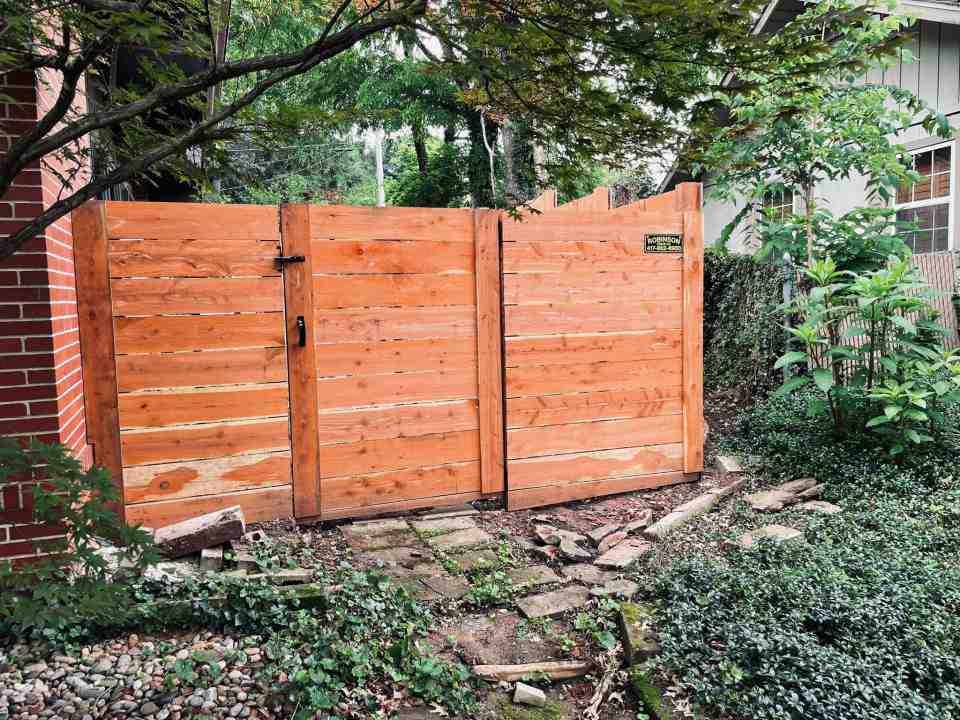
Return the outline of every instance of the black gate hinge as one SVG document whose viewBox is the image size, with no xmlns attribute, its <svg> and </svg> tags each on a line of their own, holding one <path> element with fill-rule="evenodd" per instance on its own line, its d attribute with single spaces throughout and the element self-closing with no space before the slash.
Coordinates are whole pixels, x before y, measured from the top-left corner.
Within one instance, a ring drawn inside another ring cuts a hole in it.
<svg viewBox="0 0 960 720">
<path fill-rule="evenodd" d="M 305 262 L 305 256 L 301 255 L 292 255 L 288 256 L 279 256 L 274 258 L 274 260 L 278 265 L 282 269 L 286 264 L 293 263 L 300 263 Z"/>
</svg>

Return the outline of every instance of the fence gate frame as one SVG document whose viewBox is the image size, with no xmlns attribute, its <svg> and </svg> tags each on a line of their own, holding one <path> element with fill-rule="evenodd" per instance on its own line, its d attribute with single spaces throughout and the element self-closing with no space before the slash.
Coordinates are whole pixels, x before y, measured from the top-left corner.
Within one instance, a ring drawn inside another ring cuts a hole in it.
<svg viewBox="0 0 960 720">
<path fill-rule="evenodd" d="M 77 261 L 89 270 L 76 276 L 87 432 L 96 463 L 108 469 L 121 491 L 121 513 L 127 521 L 154 527 L 238 503 L 250 522 L 286 517 L 308 520 L 360 517 L 502 495 L 510 508 L 508 446 L 503 234 L 513 220 L 500 210 L 347 207 L 298 204 L 266 206 L 90 201 L 73 212 Z M 607 212 L 599 221 L 616 227 L 655 210 L 683 214 L 682 424 L 684 478 L 703 470 L 702 338 L 703 240 L 699 185 L 691 184 L 671 193 Z M 605 191 L 599 191 L 562 212 L 570 222 L 599 217 Z M 541 504 L 571 499 L 547 493 Z M 556 202 L 540 202 L 549 215 Z"/>
</svg>

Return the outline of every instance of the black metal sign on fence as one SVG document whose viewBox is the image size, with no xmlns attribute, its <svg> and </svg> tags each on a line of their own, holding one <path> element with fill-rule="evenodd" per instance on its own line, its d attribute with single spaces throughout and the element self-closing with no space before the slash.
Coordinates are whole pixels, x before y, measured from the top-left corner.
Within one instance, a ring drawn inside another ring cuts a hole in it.
<svg viewBox="0 0 960 720">
<path fill-rule="evenodd" d="M 681 234 L 661 234 L 648 234 L 644 236 L 645 246 L 645 253 L 683 253 L 683 238 Z"/>
</svg>

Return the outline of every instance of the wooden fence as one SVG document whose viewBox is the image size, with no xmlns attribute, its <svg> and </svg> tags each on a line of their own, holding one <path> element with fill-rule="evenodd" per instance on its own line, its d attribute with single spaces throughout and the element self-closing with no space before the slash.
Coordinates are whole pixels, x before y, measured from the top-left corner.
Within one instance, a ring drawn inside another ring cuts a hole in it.
<svg viewBox="0 0 960 720">
<path fill-rule="evenodd" d="M 88 426 L 96 462 L 108 468 L 122 489 L 126 520 L 156 526 L 237 503 L 251 521 L 280 517 L 337 518 L 448 504 L 506 492 L 510 507 L 528 506 L 675 482 L 702 469 L 702 253 L 698 186 L 690 186 L 687 210 L 592 212 L 573 209 L 514 222 L 496 211 L 289 205 L 281 208 L 257 206 L 92 202 L 74 212 L 77 259 L 90 270 L 77 279 Z M 644 236 L 667 233 L 682 239 L 683 253 L 648 255 Z"/>
</svg>

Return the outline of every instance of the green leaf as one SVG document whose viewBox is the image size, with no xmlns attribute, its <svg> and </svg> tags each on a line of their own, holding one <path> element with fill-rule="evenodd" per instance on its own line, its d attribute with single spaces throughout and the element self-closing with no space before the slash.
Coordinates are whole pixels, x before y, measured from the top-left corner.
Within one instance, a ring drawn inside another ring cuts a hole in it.
<svg viewBox="0 0 960 720">
<path fill-rule="evenodd" d="M 808 357 L 808 353 L 800 351 L 791 351 L 786 353 L 777 360 L 774 366 L 774 369 L 778 369 L 801 362 L 806 361 Z"/>
<path fill-rule="evenodd" d="M 772 395 L 776 397 L 787 395 L 799 388 L 806 385 L 810 382 L 810 378 L 805 376 L 792 378 L 783 383 Z"/>
<path fill-rule="evenodd" d="M 866 424 L 866 428 L 871 428 L 891 422 L 891 418 L 885 415 L 881 415 L 871 418 Z"/>
<path fill-rule="evenodd" d="M 813 378 L 818 388 L 824 392 L 829 392 L 835 383 L 835 382 L 832 370 L 820 368 L 813 371 Z"/>
<path fill-rule="evenodd" d="M 903 316 L 897 315 L 893 315 L 889 318 L 891 322 L 909 334 L 914 335 L 917 333 L 917 329 L 914 323 L 913 323 Z"/>
</svg>

